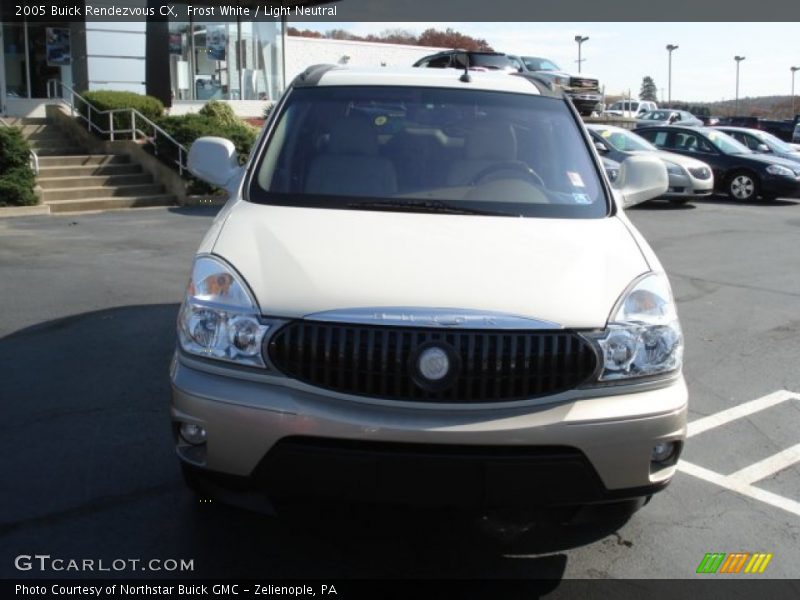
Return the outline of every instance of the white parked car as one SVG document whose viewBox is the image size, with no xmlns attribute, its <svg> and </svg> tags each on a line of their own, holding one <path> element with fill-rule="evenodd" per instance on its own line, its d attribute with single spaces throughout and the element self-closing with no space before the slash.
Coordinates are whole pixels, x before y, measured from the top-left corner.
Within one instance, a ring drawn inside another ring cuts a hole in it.
<svg viewBox="0 0 800 600">
<path fill-rule="evenodd" d="M 693 199 L 713 195 L 714 183 L 713 171 L 709 165 L 697 159 L 661 150 L 635 133 L 620 127 L 598 124 L 589 124 L 587 128 L 601 157 L 621 163 L 633 156 L 648 155 L 656 156 L 665 162 L 669 179 L 669 188 L 662 197 L 675 204 L 683 204 Z"/>
<path fill-rule="evenodd" d="M 625 100 L 612 103 L 605 111 L 606 115 L 628 118 L 637 119 L 647 113 L 658 109 L 657 103 L 652 101 L 645 101 Z"/>
<path fill-rule="evenodd" d="M 220 138 L 201 138 L 192 145 L 188 161 L 192 173 L 229 191 L 231 198 L 199 246 L 178 320 L 178 345 L 171 368 L 174 439 L 187 481 L 197 490 L 234 503 L 257 498 L 278 508 L 302 500 L 391 502 L 490 509 L 506 507 L 568 507 L 572 517 L 584 507 L 615 503 L 632 512 L 673 478 L 686 433 L 687 391 L 681 372 L 683 340 L 670 286 L 659 260 L 626 216 L 622 206 L 663 194 L 668 182 L 662 161 L 648 157 L 632 157 L 621 166 L 616 189 L 611 188 L 585 129 L 569 102 L 542 83 L 503 73 L 427 69 L 369 70 L 319 65 L 299 76 L 282 96 L 245 166 L 239 166 L 233 144 Z"/>
</svg>

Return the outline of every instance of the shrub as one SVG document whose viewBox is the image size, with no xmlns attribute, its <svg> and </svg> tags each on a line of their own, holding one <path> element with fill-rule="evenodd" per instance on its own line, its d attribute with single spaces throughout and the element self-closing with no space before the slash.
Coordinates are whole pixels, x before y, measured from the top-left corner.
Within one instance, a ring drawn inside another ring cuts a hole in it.
<svg viewBox="0 0 800 600">
<path fill-rule="evenodd" d="M 269 104 L 264 108 L 263 115 L 263 119 L 265 120 L 269 119 L 270 116 L 274 107 L 275 107 L 276 103 L 272 102 L 274 103 Z"/>
<path fill-rule="evenodd" d="M 152 121 L 159 119 L 164 114 L 164 107 L 160 100 L 154 97 L 123 91 L 99 90 L 95 91 L 85 91 L 81 95 L 96 108 L 101 111 L 130 108 L 135 109 Z M 114 131 L 131 128 L 130 112 L 114 113 Z M 94 124 L 102 130 L 109 130 L 109 115 L 95 114 L 93 109 L 91 119 Z M 78 102 L 80 113 L 85 117 L 88 111 L 84 103 Z M 137 129 L 148 131 L 145 123 L 137 123 Z M 110 139 L 110 135 L 101 134 L 95 131 L 96 135 L 105 139 Z M 128 135 L 120 139 L 125 139 Z M 115 139 L 119 139 L 116 135 Z"/>
<path fill-rule="evenodd" d="M 8 127 L 0 127 L 0 178 L 7 171 L 14 168 L 28 165 L 30 157 L 30 147 L 19 129 Z"/>
<path fill-rule="evenodd" d="M 188 149 L 197 138 L 205 136 L 215 136 L 229 139 L 234 145 L 238 155 L 240 164 L 244 163 L 254 143 L 258 133 L 257 129 L 237 119 L 228 124 L 223 123 L 216 119 L 202 114 L 197 113 L 178 116 L 163 117 L 157 123 L 172 137 Z M 156 144 L 159 157 L 174 168 L 177 158 L 177 152 L 175 146 L 164 138 L 157 138 Z M 198 180 L 190 177 L 190 193 L 208 193 L 214 191 L 213 187 Z"/>
<path fill-rule="evenodd" d="M 257 136 L 257 129 L 239 120 L 229 124 L 225 124 L 207 116 L 199 114 L 187 114 L 187 115 L 167 117 L 161 119 L 158 123 L 168 134 L 188 149 L 197 138 L 205 136 L 215 136 L 227 139 L 234 143 L 241 164 L 245 161 Z M 159 155 L 163 154 L 177 159 L 174 146 L 164 139 L 159 139 L 157 143 Z"/>
<path fill-rule="evenodd" d="M 206 103 L 197 113 L 225 125 L 234 125 L 240 122 L 230 105 L 221 101 L 214 100 Z"/>
<path fill-rule="evenodd" d="M 38 200 L 30 187 L 23 186 L 13 181 L 8 181 L 0 177 L 0 206 L 27 206 L 37 204 Z"/>
<path fill-rule="evenodd" d="M 19 129 L 13 128 L 0 127 L 0 206 L 17 205 L 33 205 L 37 203 L 37 199 L 33 192 L 35 177 L 30 167 L 30 147 Z"/>
</svg>

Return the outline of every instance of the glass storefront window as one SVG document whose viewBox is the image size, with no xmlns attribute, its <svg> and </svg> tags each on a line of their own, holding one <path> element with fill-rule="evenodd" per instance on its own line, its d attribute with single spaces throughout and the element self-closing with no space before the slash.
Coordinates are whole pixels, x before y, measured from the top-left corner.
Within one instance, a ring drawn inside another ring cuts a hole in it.
<svg viewBox="0 0 800 600">
<path fill-rule="evenodd" d="M 10 98 L 28 98 L 27 73 L 28 64 L 24 36 L 23 24 L 4 24 L 2 38 L 3 44 L 6 96 Z"/>
<path fill-rule="evenodd" d="M 282 26 L 281 22 L 171 22 L 169 28 L 169 48 L 172 97 L 176 100 L 276 100 L 281 93 L 283 85 Z"/>
</svg>

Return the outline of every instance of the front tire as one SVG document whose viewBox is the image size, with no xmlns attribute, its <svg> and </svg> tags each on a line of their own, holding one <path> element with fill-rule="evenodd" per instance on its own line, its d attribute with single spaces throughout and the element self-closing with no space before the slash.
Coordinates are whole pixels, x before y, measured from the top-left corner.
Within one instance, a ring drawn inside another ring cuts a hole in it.
<svg viewBox="0 0 800 600">
<path fill-rule="evenodd" d="M 739 171 L 730 176 L 727 182 L 727 192 L 729 197 L 733 200 L 741 202 L 747 202 L 757 199 L 759 192 L 759 182 L 754 174 L 744 171 Z"/>
</svg>

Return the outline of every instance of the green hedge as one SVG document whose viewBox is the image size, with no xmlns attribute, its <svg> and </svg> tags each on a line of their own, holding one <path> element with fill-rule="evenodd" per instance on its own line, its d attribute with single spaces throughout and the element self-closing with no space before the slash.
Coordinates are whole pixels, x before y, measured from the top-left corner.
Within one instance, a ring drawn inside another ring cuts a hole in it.
<svg viewBox="0 0 800 600">
<path fill-rule="evenodd" d="M 130 108 L 135 109 L 154 122 L 164 114 L 164 107 L 161 101 L 154 97 L 122 91 L 98 90 L 96 91 L 85 91 L 81 95 L 96 108 L 100 111 Z M 131 125 L 130 112 L 114 114 L 114 131 L 129 129 Z M 91 121 L 102 130 L 109 130 L 109 114 L 101 115 L 92 110 Z M 78 102 L 79 111 L 85 117 L 88 111 L 84 103 Z M 137 123 L 137 128 L 151 134 L 144 123 Z M 94 131 L 97 136 L 106 139 L 110 139 L 110 135 L 104 135 Z M 115 136 L 115 139 L 125 139 L 131 136 L 127 134 L 123 136 Z"/>
<path fill-rule="evenodd" d="M 37 199 L 33 192 L 35 177 L 30 167 L 30 147 L 19 129 L 15 128 L 0 127 L 0 206 L 33 205 L 37 203 Z"/>
<path fill-rule="evenodd" d="M 226 123 L 217 118 L 198 113 L 176 116 L 164 117 L 158 121 L 158 125 L 177 141 L 188 149 L 197 138 L 205 136 L 213 136 L 220 137 L 230 140 L 235 146 L 239 159 L 240 164 L 245 162 L 255 141 L 259 130 L 234 117 L 234 122 Z M 163 138 L 157 138 L 157 144 L 158 156 L 169 165 L 174 167 L 177 154 L 175 146 Z M 210 193 L 214 188 L 191 177 L 192 184 L 189 191 L 193 193 Z"/>
<path fill-rule="evenodd" d="M 223 102 L 214 100 L 207 103 L 198 111 L 198 114 L 212 119 L 224 125 L 236 125 L 242 122 L 240 120 L 235 114 L 231 106 Z"/>
</svg>

